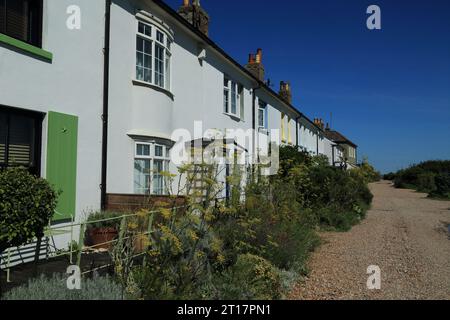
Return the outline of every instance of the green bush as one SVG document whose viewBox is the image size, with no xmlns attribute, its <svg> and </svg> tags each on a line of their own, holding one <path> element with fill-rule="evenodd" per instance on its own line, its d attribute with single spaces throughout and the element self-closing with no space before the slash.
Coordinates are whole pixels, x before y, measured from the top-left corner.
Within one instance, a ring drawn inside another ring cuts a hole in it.
<svg viewBox="0 0 450 320">
<path fill-rule="evenodd" d="M 81 290 L 69 290 L 66 283 L 68 275 L 53 274 L 53 277 L 49 278 L 42 276 L 36 279 L 30 280 L 27 285 L 14 288 L 7 292 L 2 299 L 7 300 L 122 300 L 122 294 L 121 287 L 109 277 L 95 277 L 91 279 L 88 278 L 82 279 L 81 286 Z"/>
<path fill-rule="evenodd" d="M 20 246 L 34 239 L 34 238 L 43 236 L 44 229 L 49 223 L 54 214 L 57 202 L 57 194 L 46 180 L 33 176 L 24 169 L 18 168 L 13 168 L 0 171 L 0 253 L 9 247 Z"/>
<path fill-rule="evenodd" d="M 430 192 L 436 189 L 436 185 L 435 180 L 436 176 L 434 173 L 430 172 L 426 172 L 418 174 L 416 181 L 417 190 L 423 192 Z"/>
<path fill-rule="evenodd" d="M 217 296 L 212 298 L 222 300 L 273 300 L 281 298 L 282 286 L 279 271 L 268 261 L 263 258 L 249 254 L 238 256 L 236 264 L 229 269 L 226 273 L 215 279 L 216 285 L 216 292 Z"/>
<path fill-rule="evenodd" d="M 409 168 L 401 170 L 394 174 L 395 177 L 394 182 L 395 187 L 400 188 L 407 188 L 416 190 L 422 192 L 427 192 L 430 197 L 447 198 L 449 197 L 450 190 L 448 190 L 448 183 L 450 172 L 450 161 L 427 161 L 416 165 L 410 166 Z"/>
<path fill-rule="evenodd" d="M 124 215 L 124 213 L 108 211 L 97 211 L 99 212 L 94 212 L 89 215 L 87 221 L 88 225 L 86 226 L 89 228 L 116 228 L 120 227 L 121 219 L 117 219 L 120 217 Z M 101 221 L 103 220 L 108 220 L 106 221 Z M 96 222 L 96 221 L 100 221 L 101 222 Z"/>
<path fill-rule="evenodd" d="M 431 197 L 444 198 L 450 198 L 450 174 L 440 174 L 435 177 L 435 190 L 433 190 L 430 194 Z"/>
</svg>

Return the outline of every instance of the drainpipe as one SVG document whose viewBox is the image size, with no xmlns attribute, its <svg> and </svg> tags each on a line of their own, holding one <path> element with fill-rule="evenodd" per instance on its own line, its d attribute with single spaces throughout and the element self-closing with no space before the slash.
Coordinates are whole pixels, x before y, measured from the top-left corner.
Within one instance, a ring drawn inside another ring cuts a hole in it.
<svg viewBox="0 0 450 320">
<path fill-rule="evenodd" d="M 334 168 L 335 166 L 335 147 L 337 146 L 333 145 L 332 146 L 332 164 Z"/>
<path fill-rule="evenodd" d="M 112 0 L 105 0 L 105 32 L 104 37 L 105 37 L 103 50 L 104 54 L 103 91 L 103 101 L 102 124 L 102 157 L 101 180 L 101 209 L 104 210 L 106 209 L 106 201 L 107 179 L 107 158 L 108 136 L 109 96 L 109 85 L 110 43 L 110 36 L 111 14 L 111 8 Z"/>
<path fill-rule="evenodd" d="M 295 119 L 296 125 L 296 146 L 298 150 L 299 148 L 299 121 L 300 121 L 302 117 L 301 115 Z"/>
<path fill-rule="evenodd" d="M 261 86 L 258 82 L 258 86 L 252 89 L 252 127 L 253 131 L 252 138 L 252 156 L 254 162 L 254 158 L 256 154 L 256 90 L 260 89 L 262 87 Z M 252 174 L 254 174 L 254 165 L 252 165 Z"/>
<path fill-rule="evenodd" d="M 319 153 L 319 132 L 317 132 L 316 139 L 316 154 L 318 157 Z"/>
</svg>

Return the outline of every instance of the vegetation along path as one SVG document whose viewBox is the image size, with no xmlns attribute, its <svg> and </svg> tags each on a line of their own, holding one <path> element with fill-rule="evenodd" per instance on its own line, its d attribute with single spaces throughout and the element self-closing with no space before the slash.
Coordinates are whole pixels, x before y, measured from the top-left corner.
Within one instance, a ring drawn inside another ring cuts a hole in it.
<svg viewBox="0 0 450 320">
<path fill-rule="evenodd" d="M 347 299 L 450 299 L 450 240 L 448 227 L 450 223 L 450 202 L 427 199 L 425 194 L 403 189 L 395 189 L 390 182 L 383 181 L 369 185 L 374 196 L 372 209 L 368 213 L 367 218 L 347 233 L 326 232 L 321 235 L 325 243 L 312 255 L 309 265 L 311 272 L 309 276 L 295 288 L 291 295 L 292 299 L 328 299 L 332 300 Z M 372 265 L 380 266 L 381 272 L 381 290 L 367 290 L 367 268 Z"/>
</svg>

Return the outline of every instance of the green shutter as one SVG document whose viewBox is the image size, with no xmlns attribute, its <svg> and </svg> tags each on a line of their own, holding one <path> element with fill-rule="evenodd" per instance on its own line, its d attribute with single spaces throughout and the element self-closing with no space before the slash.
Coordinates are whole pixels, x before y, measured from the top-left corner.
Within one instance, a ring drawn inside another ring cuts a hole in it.
<svg viewBox="0 0 450 320">
<path fill-rule="evenodd" d="M 48 112 L 48 133 L 47 156 L 46 179 L 61 193 L 58 200 L 57 212 L 54 217 L 54 220 L 63 220 L 68 219 L 75 215 L 76 199 L 77 154 L 78 117 L 54 112 Z"/>
</svg>

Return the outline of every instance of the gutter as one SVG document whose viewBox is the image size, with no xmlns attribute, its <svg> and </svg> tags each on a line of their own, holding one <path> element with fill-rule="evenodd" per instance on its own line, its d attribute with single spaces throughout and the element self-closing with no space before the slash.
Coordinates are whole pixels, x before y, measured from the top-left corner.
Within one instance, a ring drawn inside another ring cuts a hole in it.
<svg viewBox="0 0 450 320">
<path fill-rule="evenodd" d="M 103 101 L 102 124 L 102 149 L 101 182 L 101 209 L 104 210 L 106 209 L 106 201 L 107 179 L 107 160 L 108 138 L 108 128 L 109 106 L 109 75 L 110 53 L 110 37 L 111 15 L 111 10 L 112 0 L 105 0 L 105 34 L 104 47 L 103 51 L 104 55 L 103 87 Z"/>
</svg>

